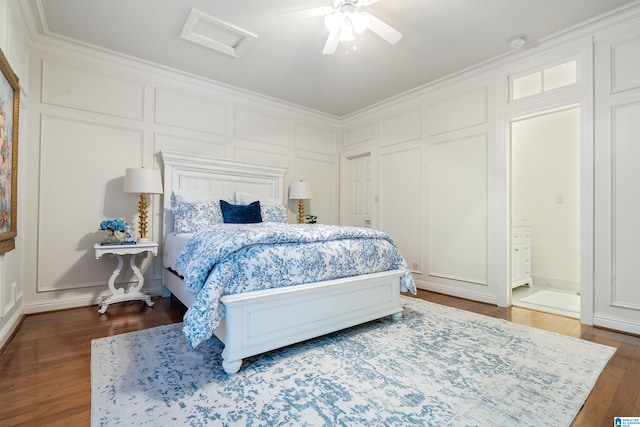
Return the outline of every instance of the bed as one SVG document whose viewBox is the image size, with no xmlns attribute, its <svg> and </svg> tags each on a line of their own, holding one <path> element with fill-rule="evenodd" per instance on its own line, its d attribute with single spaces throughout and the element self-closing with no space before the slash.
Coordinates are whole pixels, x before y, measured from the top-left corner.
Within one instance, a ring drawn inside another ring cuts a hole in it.
<svg viewBox="0 0 640 427">
<path fill-rule="evenodd" d="M 220 298 L 221 311 L 225 314 L 213 324 L 210 332 L 224 343 L 222 366 L 227 373 L 237 373 L 245 358 L 386 316 L 396 320 L 401 317 L 400 292 L 405 289 L 415 292 L 415 286 L 402 257 L 398 255 L 402 262 L 393 263 L 396 267 L 374 272 L 290 286 L 270 288 L 225 295 Z M 163 224 L 163 259 L 166 267 L 172 267 L 176 261 L 184 261 L 186 248 L 194 247 L 203 234 L 222 234 L 220 230 L 208 229 L 194 235 L 187 233 L 174 233 L 174 226 L 179 231 L 184 232 L 174 219 L 175 195 L 187 193 L 231 194 L 242 194 L 263 200 L 263 204 L 283 204 L 284 198 L 283 182 L 285 169 L 199 155 L 162 151 L 160 155 L 164 171 Z M 163 268 L 163 282 L 166 289 L 189 308 L 185 320 L 203 306 L 202 297 L 205 291 L 195 292 L 192 285 L 192 276 L 186 268 L 187 262 L 182 262 L 182 268 Z M 276 225 L 260 224 L 238 225 L 238 229 L 246 229 L 246 236 L 273 235 Z M 320 231 L 333 226 L 298 225 L 281 226 L 306 232 L 303 228 Z M 370 233 L 364 229 L 347 231 L 358 233 Z M 336 227 L 334 231 L 342 233 L 342 227 Z"/>
</svg>

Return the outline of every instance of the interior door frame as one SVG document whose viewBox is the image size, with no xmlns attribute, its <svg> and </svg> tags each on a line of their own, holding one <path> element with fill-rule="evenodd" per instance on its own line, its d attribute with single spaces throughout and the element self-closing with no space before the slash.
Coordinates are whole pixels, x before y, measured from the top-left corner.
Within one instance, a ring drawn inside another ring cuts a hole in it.
<svg viewBox="0 0 640 427">
<path fill-rule="evenodd" d="M 566 97 L 529 105 L 503 112 L 499 131 L 498 165 L 504 165 L 498 173 L 499 181 L 503 182 L 504 191 L 499 196 L 499 207 L 498 212 L 502 212 L 503 218 L 498 218 L 497 224 L 503 224 L 497 231 L 499 244 L 498 249 L 498 271 L 505 272 L 498 288 L 498 306 L 512 306 L 510 279 L 511 272 L 510 245 L 511 211 L 511 140 L 510 123 L 513 121 L 574 107 L 580 108 L 580 277 L 581 305 L 580 322 L 587 325 L 593 325 L 594 263 L 594 174 L 592 101 L 590 95 L 579 95 Z"/>
</svg>

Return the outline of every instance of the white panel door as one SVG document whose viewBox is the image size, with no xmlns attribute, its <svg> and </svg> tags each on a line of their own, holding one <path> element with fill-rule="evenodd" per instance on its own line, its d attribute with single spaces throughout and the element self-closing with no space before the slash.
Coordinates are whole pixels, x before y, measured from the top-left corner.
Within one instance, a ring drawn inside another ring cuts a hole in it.
<svg viewBox="0 0 640 427">
<path fill-rule="evenodd" d="M 354 226 L 371 227 L 372 215 L 372 183 L 373 177 L 371 155 L 355 158 L 350 160 L 350 175 L 349 179 L 350 185 L 350 199 L 349 224 Z"/>
<path fill-rule="evenodd" d="M 637 266 L 640 255 L 640 193 L 637 186 L 640 181 L 640 146 L 638 137 L 640 133 L 640 62 L 640 29 L 637 24 L 628 28 L 619 28 L 614 32 L 604 33 L 596 37 L 595 54 L 595 168 L 595 207 L 594 276 L 595 280 L 594 297 L 594 324 L 640 334 L 640 292 L 638 286 L 639 274 Z"/>
</svg>

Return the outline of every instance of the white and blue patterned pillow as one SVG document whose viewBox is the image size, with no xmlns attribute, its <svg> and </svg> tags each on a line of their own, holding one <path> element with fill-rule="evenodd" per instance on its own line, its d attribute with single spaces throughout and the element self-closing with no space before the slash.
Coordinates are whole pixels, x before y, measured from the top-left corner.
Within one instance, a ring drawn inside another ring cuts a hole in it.
<svg viewBox="0 0 640 427">
<path fill-rule="evenodd" d="M 223 223 L 223 218 L 220 206 L 219 201 L 205 201 L 190 203 L 177 201 L 173 203 L 173 233 L 194 233 L 203 229 L 209 228 L 213 224 Z"/>
<path fill-rule="evenodd" d="M 261 214 L 263 222 L 270 222 L 287 223 L 287 211 L 285 205 L 269 206 L 261 206 Z"/>
</svg>

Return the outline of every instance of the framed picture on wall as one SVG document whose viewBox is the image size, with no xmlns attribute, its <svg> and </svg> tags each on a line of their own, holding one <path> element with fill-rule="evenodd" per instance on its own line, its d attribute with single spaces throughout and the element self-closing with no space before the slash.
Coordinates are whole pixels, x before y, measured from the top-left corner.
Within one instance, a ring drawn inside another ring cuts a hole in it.
<svg viewBox="0 0 640 427">
<path fill-rule="evenodd" d="M 20 91 L 18 78 L 12 70 L 2 50 L 0 50 L 0 107 L 0 255 L 15 249 L 15 239 L 17 232 L 16 224 L 17 212 L 17 185 L 18 151 L 19 99 Z"/>
</svg>

